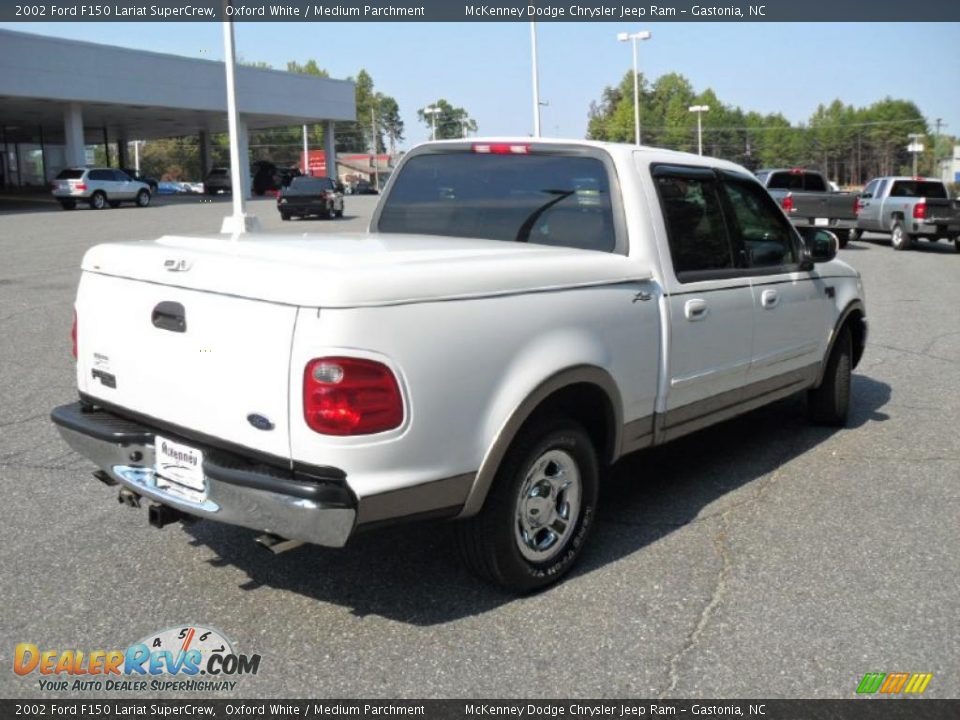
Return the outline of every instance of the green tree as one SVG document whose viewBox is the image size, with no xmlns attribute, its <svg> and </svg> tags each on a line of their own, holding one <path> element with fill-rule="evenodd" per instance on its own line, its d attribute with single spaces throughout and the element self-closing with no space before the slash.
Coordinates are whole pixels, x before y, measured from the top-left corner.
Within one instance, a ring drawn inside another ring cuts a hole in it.
<svg viewBox="0 0 960 720">
<path fill-rule="evenodd" d="M 452 106 L 449 102 L 441 98 L 417 111 L 418 118 L 433 132 L 434 127 L 436 139 L 452 139 L 466 137 L 468 132 L 474 132 L 478 129 L 476 121 L 472 119 L 464 108 Z M 441 111 L 436 114 L 426 114 L 427 107 L 437 108 Z"/>
</svg>

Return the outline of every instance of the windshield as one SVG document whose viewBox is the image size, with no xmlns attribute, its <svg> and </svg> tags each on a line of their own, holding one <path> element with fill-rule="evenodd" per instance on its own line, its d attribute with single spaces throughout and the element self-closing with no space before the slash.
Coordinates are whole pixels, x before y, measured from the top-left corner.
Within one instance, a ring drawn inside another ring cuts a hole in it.
<svg viewBox="0 0 960 720">
<path fill-rule="evenodd" d="M 454 236 L 524 242 L 612 252 L 616 243 L 608 177 L 604 163 L 593 157 L 533 153 L 511 155 L 446 152 L 417 155 L 404 164 L 381 211 L 378 227 L 379 232 Z"/>
</svg>

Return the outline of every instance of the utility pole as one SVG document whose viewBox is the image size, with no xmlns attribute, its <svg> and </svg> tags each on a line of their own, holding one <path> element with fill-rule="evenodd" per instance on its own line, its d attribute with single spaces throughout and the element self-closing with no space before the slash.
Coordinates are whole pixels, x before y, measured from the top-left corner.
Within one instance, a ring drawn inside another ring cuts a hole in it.
<svg viewBox="0 0 960 720">
<path fill-rule="evenodd" d="M 377 144 L 377 129 L 375 111 L 371 106 L 372 143 L 372 150 L 371 161 L 373 165 L 374 173 L 374 187 L 379 190 L 379 175 L 377 161 L 377 153 L 378 149 Z"/>
<path fill-rule="evenodd" d="M 933 148 L 933 175 L 939 179 L 941 175 L 940 166 L 938 160 L 938 144 L 941 126 L 945 125 L 940 117 L 935 120 L 935 132 Z"/>
<path fill-rule="evenodd" d="M 540 106 L 539 89 L 538 68 L 537 45 L 536 22 L 530 22 L 532 69 L 533 103 L 533 112 L 534 128 L 533 137 L 539 138 L 541 134 L 541 125 Z"/>
</svg>

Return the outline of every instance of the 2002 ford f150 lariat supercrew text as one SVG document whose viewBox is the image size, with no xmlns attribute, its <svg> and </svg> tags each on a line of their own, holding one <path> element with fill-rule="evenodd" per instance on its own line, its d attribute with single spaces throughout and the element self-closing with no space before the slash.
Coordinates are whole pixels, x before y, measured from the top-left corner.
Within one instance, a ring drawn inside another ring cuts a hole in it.
<svg viewBox="0 0 960 720">
<path fill-rule="evenodd" d="M 100 480 L 119 484 L 122 501 L 148 504 L 153 525 L 196 516 L 252 528 L 273 544 L 304 542 L 340 547 L 358 531 L 387 522 L 450 517 L 466 563 L 484 578 L 520 592 L 552 583 L 572 566 L 592 528 L 602 470 L 626 453 L 667 441 L 805 389 L 814 421 L 841 426 L 847 417 L 851 374 L 865 348 L 866 312 L 859 274 L 836 257 L 836 236 L 812 228 L 804 240 L 755 177 L 730 162 L 649 148 L 588 142 L 525 140 L 441 141 L 420 146 L 403 157 L 373 214 L 369 234 L 194 236 L 95 246 L 86 253 L 77 297 L 74 333 L 80 401 L 54 409 L 53 417 L 68 444 L 97 463 Z"/>
</svg>

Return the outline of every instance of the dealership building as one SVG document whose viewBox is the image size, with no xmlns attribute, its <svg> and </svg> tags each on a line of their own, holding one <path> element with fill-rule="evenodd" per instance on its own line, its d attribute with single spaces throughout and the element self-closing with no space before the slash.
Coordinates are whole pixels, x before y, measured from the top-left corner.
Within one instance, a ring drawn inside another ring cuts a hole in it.
<svg viewBox="0 0 960 720">
<path fill-rule="evenodd" d="M 228 122 L 224 63 L 24 33 L 0 30 L 0 190 L 42 188 L 65 167 L 87 165 L 89 146 L 104 146 L 111 167 L 132 167 L 128 147 L 134 141 L 190 136 L 197 136 L 203 175 L 210 169 L 210 134 L 227 132 Z M 240 155 L 248 158 L 248 135 L 251 130 L 325 123 L 324 144 L 329 157 L 334 149 L 334 121 L 355 120 L 355 88 L 353 82 L 239 65 L 236 76 Z"/>
</svg>

